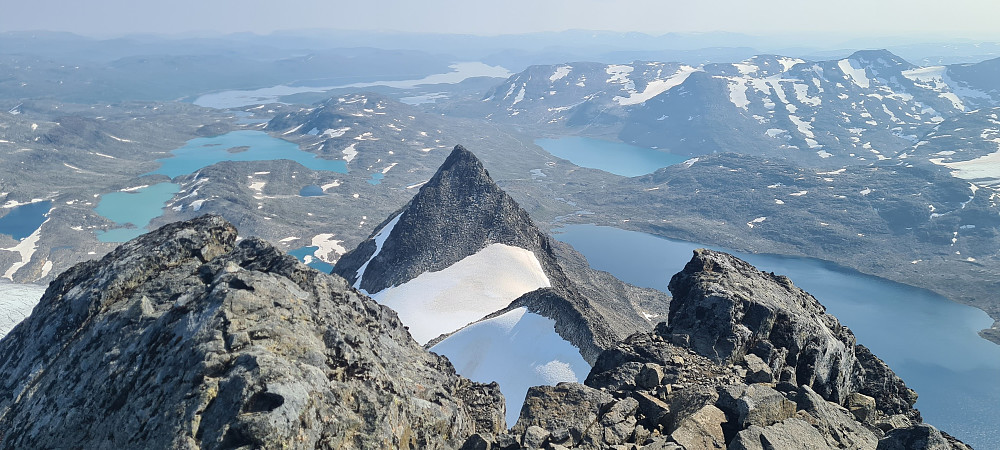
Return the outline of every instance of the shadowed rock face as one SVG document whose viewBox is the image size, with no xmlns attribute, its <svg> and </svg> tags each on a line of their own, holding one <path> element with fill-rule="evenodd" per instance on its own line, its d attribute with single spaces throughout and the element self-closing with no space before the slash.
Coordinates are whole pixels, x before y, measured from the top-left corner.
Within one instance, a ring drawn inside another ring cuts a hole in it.
<svg viewBox="0 0 1000 450">
<path fill-rule="evenodd" d="M 550 279 L 557 270 L 548 239 L 539 232 L 526 212 L 506 193 L 495 184 L 482 164 L 473 154 L 461 146 L 457 146 L 431 179 L 421 187 L 409 204 L 376 229 L 376 233 L 393 218 L 400 216 L 378 254 L 372 259 L 376 247 L 371 239 L 341 258 L 333 271 L 352 283 L 356 282 L 358 269 L 370 259 L 359 287 L 371 293 L 404 283 L 425 272 L 442 270 L 492 244 L 501 243 L 534 251 Z"/>
<path fill-rule="evenodd" d="M 0 342 L 0 448 L 54 448 L 71 443 L 88 448 L 178 448 L 289 447 L 302 448 L 453 447 L 474 433 L 497 433 L 504 425 L 503 400 L 496 385 L 478 385 L 456 375 L 448 360 L 424 351 L 410 337 L 393 312 L 350 289 L 342 278 L 316 272 L 256 237 L 237 242 L 236 228 L 219 217 L 208 216 L 172 224 L 124 244 L 101 260 L 79 264 L 54 280 L 32 315 Z"/>
</svg>

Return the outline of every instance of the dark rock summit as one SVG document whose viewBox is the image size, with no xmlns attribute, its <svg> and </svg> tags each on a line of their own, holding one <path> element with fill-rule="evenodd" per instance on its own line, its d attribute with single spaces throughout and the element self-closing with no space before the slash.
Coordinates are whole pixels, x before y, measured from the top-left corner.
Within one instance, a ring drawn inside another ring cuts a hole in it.
<svg viewBox="0 0 1000 450">
<path fill-rule="evenodd" d="M 917 396 L 884 363 L 865 348 L 858 346 L 852 332 L 840 324 L 813 296 L 794 286 L 787 277 L 761 272 L 749 264 L 730 255 L 710 250 L 698 250 L 683 271 L 673 276 L 668 287 L 675 296 L 670 306 L 669 327 L 671 333 L 686 336 L 692 349 L 720 363 L 736 363 L 753 354 L 766 364 L 777 382 L 785 382 L 796 386 L 807 385 L 828 400 L 842 405 L 853 391 L 877 397 L 879 410 L 887 414 L 903 414 L 919 422 L 919 413 L 912 408 Z"/>
<path fill-rule="evenodd" d="M 969 447 L 929 425 L 920 423 L 919 413 L 911 407 L 917 396 L 883 363 L 864 347 L 855 345 L 853 334 L 830 316 L 814 298 L 793 285 L 787 278 L 762 272 L 729 254 L 699 249 L 683 271 L 674 276 L 669 286 L 674 295 L 668 322 L 659 324 L 652 333 L 636 333 L 600 355 L 585 384 L 568 383 L 530 389 L 515 427 L 483 445 L 479 436 L 469 441 L 470 448 L 705 449 L 753 450 L 778 449 L 965 449 Z"/>
<path fill-rule="evenodd" d="M 442 270 L 492 244 L 497 243 L 523 248 L 534 252 L 548 275 L 559 270 L 552 256 L 548 238 L 539 232 L 526 212 L 505 192 L 496 185 L 477 157 L 460 145 L 455 148 L 431 179 L 421 187 L 417 195 L 402 209 L 377 228 L 372 238 L 341 258 L 334 271 L 352 283 L 357 281 L 359 269 L 367 262 L 359 287 L 372 293 L 404 283 L 425 272 Z M 374 235 L 394 219 L 398 219 L 377 255 L 372 257 L 376 249 Z"/>
<path fill-rule="evenodd" d="M 394 312 L 351 290 L 342 278 L 316 272 L 261 240 L 251 237 L 238 242 L 236 228 L 218 217 L 208 216 L 170 225 L 126 243 L 99 261 L 81 263 L 54 280 L 32 314 L 0 342 L 0 448 L 357 448 L 455 448 L 474 433 L 493 434 L 504 428 L 503 400 L 496 385 L 480 385 L 456 375 L 448 360 L 425 351 L 411 339 Z"/>
</svg>

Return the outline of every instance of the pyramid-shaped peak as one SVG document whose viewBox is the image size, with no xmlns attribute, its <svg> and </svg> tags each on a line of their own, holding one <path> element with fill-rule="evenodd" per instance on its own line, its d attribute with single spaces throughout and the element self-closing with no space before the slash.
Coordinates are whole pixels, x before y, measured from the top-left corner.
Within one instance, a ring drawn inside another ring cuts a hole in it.
<svg viewBox="0 0 1000 450">
<path fill-rule="evenodd" d="M 432 178 L 424 185 L 435 185 L 440 184 L 442 179 L 447 178 L 470 179 L 479 179 L 484 178 L 489 179 L 492 185 L 492 182 L 487 171 L 480 160 L 470 151 L 461 145 L 456 145 L 453 150 Z"/>
<path fill-rule="evenodd" d="M 392 215 L 361 245 L 341 258 L 333 271 L 371 294 L 405 283 L 422 273 L 439 271 L 493 244 L 503 244 L 535 252 L 545 259 L 548 243 L 524 210 L 494 182 L 480 160 L 471 152 L 458 144 L 435 174 L 419 191 L 403 209 Z M 543 268 L 551 266 L 547 261 L 542 261 Z"/>
</svg>

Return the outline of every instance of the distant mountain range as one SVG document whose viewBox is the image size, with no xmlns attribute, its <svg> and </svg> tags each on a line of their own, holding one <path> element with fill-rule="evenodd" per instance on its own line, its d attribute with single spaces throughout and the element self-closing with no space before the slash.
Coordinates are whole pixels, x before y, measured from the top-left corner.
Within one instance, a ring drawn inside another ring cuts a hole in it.
<svg viewBox="0 0 1000 450">
<path fill-rule="evenodd" d="M 756 56 L 739 63 L 693 66 L 676 63 L 638 62 L 627 64 L 573 63 L 530 67 L 487 93 L 482 101 L 491 107 L 482 113 L 499 121 L 565 126 L 567 130 L 610 129 L 623 141 L 687 156 L 726 152 L 785 157 L 805 165 L 825 167 L 912 156 L 921 139 L 947 119 L 959 121 L 969 112 L 1000 105 L 1000 59 L 961 65 L 917 67 L 884 50 L 857 52 L 841 60 L 813 62 L 780 56 Z"/>
</svg>

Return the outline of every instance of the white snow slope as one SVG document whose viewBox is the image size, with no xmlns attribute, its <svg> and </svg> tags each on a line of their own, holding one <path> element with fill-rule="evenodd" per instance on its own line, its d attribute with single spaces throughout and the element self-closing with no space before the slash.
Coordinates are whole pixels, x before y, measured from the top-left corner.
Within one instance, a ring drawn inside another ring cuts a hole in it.
<svg viewBox="0 0 1000 450">
<path fill-rule="evenodd" d="M 515 309 L 497 317 L 473 324 L 455 333 L 430 349 L 449 358 L 459 374 L 478 382 L 497 381 L 506 400 L 506 416 L 508 427 L 516 424 L 528 387 L 541 385 L 554 385 L 560 382 L 583 382 L 591 368 L 574 346 L 560 337 L 554 330 L 554 320 L 529 312 L 523 307 Z"/>
<path fill-rule="evenodd" d="M 424 344 L 442 334 L 452 332 L 507 306 L 515 299 L 526 293 L 542 287 L 549 287 L 550 283 L 534 253 L 528 250 L 502 244 L 493 244 L 439 272 L 426 272 L 401 285 L 388 288 L 371 295 L 376 301 L 393 309 L 418 343 Z"/>
<path fill-rule="evenodd" d="M 2 338 L 15 326 L 30 314 L 47 287 L 33 284 L 18 284 L 0 281 L 0 338 Z"/>
</svg>

